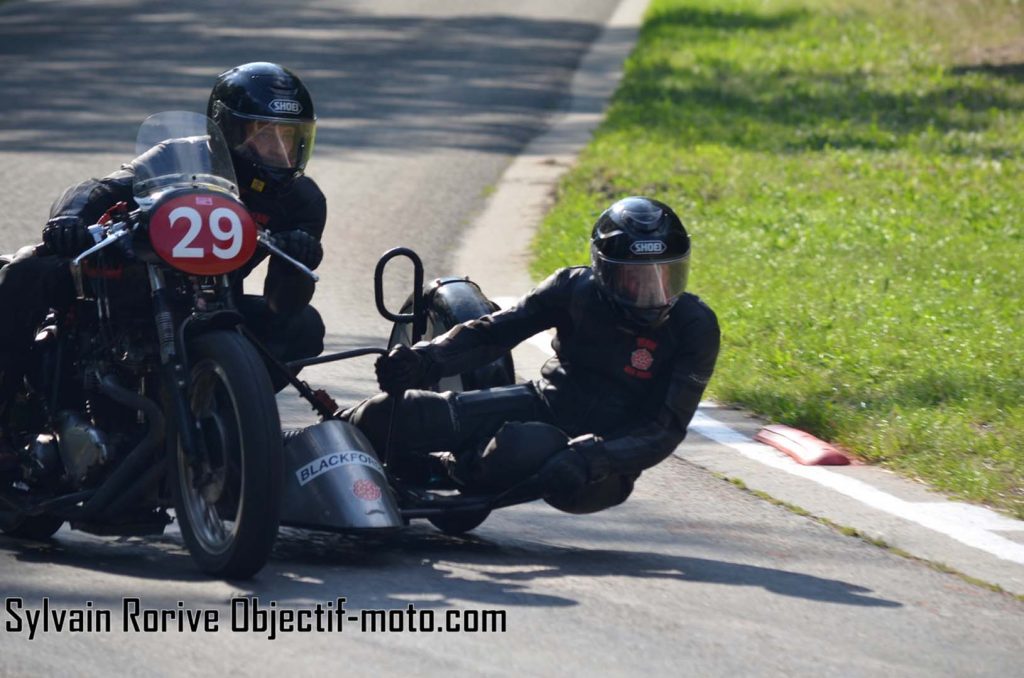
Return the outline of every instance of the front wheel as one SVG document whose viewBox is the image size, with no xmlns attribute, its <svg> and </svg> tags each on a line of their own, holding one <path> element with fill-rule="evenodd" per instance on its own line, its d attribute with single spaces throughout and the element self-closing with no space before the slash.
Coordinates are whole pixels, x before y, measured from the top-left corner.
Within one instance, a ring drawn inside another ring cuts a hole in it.
<svg viewBox="0 0 1024 678">
<path fill-rule="evenodd" d="M 195 426 L 198 462 L 191 462 L 182 448 L 176 432 L 169 436 L 171 447 L 171 477 L 176 512 L 183 538 L 194 560 L 203 571 L 219 577 L 241 579 L 253 576 L 267 562 L 278 531 L 283 463 L 280 423 L 273 387 L 263 362 L 252 346 L 238 332 L 214 331 L 195 338 L 188 347 L 192 369 L 187 403 Z"/>
</svg>

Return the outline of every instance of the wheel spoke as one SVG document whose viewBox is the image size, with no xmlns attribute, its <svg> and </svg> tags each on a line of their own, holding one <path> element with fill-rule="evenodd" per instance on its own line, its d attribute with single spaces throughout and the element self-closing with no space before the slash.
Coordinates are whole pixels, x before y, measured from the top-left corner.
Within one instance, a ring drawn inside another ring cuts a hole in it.
<svg viewBox="0 0 1024 678">
<path fill-rule="evenodd" d="M 215 364 L 204 363 L 196 366 L 193 377 L 193 388 L 190 398 L 191 409 L 206 436 L 204 448 L 206 472 L 200 474 L 183 458 L 183 452 L 179 451 L 182 477 L 181 487 L 190 524 L 196 537 L 209 552 L 220 553 L 230 548 L 236 534 L 242 468 L 237 456 L 239 451 L 231 449 L 241 443 L 236 433 L 240 424 L 221 372 Z M 231 525 L 226 525 L 218 510 L 218 506 L 233 507 L 235 513 L 230 518 Z M 213 494 L 215 489 L 219 489 L 217 502 L 208 501 L 206 497 Z M 219 488 L 209 487 L 211 483 L 219 485 Z"/>
<path fill-rule="evenodd" d="M 180 445 L 175 465 L 175 499 L 186 545 L 202 568 L 209 572 L 248 575 L 265 563 L 278 523 L 270 508 L 277 505 L 279 489 L 251 483 L 250 473 L 266 474 L 269 481 L 272 470 L 264 460 L 269 454 L 276 464 L 280 451 L 279 426 L 275 404 L 266 375 L 259 373 L 258 355 L 242 355 L 247 348 L 237 334 L 224 332 L 222 336 L 201 336 L 195 339 L 190 387 L 187 400 L 196 432 L 196 459 L 187 459 Z M 273 505 L 261 505 L 263 496 L 250 497 L 249 491 L 272 494 Z"/>
<path fill-rule="evenodd" d="M 210 526 L 214 535 L 218 540 L 223 541 L 227 535 L 220 517 L 215 507 L 211 505 L 207 505 L 207 515 Z"/>
</svg>

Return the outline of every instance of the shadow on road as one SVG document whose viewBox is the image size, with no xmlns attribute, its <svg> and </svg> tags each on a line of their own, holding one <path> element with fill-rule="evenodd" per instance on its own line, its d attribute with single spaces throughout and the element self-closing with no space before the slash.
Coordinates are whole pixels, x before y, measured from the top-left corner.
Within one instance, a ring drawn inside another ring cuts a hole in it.
<svg viewBox="0 0 1024 678">
<path fill-rule="evenodd" d="M 572 576 L 601 577 L 611 576 L 656 579 L 668 579 L 692 582 L 759 587 L 774 593 L 816 601 L 873 607 L 903 607 L 899 602 L 871 596 L 871 590 L 855 584 L 802 573 L 717 560 L 646 552 L 603 550 L 572 550 L 561 553 L 557 560 L 553 559 L 550 568 L 530 572 L 502 574 L 502 578 L 514 581 L 532 580 Z"/>
<path fill-rule="evenodd" d="M 129 5 L 108 0 L 81 6 L 22 2 L 3 8 L 0 26 L 0 78 L 6 94 L 0 102 L 0 148 L 6 151 L 84 153 L 106 151 L 130 153 L 137 125 L 148 115 L 166 109 L 203 110 L 216 74 L 242 61 L 275 60 L 299 72 L 313 93 L 319 117 L 318 147 L 361 148 L 407 152 L 426 147 L 449 147 L 513 154 L 543 128 L 543 113 L 559 106 L 565 93 L 564 83 L 600 27 L 592 23 L 483 14 L 443 17 L 357 15 L 352 11 L 305 2 L 283 3 L 260 0 L 246 3 L 245 11 L 219 9 L 194 0 L 167 5 L 141 3 Z"/>
<path fill-rule="evenodd" d="M 252 594 L 301 599 L 336 595 L 333 574 L 340 569 L 346 572 L 339 580 L 345 590 L 374 591 L 370 602 L 379 603 L 382 598 L 393 602 L 405 600 L 393 591 L 442 594 L 440 601 L 417 601 L 418 606 L 448 606 L 450 599 L 509 605 L 574 605 L 576 601 L 531 590 L 531 584 L 568 577 L 621 577 L 757 587 L 777 594 L 815 601 L 872 607 L 901 608 L 901 603 L 872 595 L 871 589 L 843 581 L 772 568 L 688 556 L 629 550 L 570 548 L 522 542 L 498 543 L 474 536 L 450 537 L 428 529 L 413 529 L 375 540 L 285 529 L 276 547 L 274 562 L 252 588 Z M 381 579 L 371 587 L 355 586 L 366 575 Z M 410 559 L 420 566 L 414 580 L 409 578 Z"/>
<path fill-rule="evenodd" d="M 19 563 L 32 564 L 46 564 L 108 573 L 115 576 L 171 581 L 196 582 L 208 579 L 194 565 L 182 542 L 169 536 L 157 537 L 147 539 L 134 537 L 94 539 L 76 537 L 68 540 L 66 531 L 62 531 L 54 538 L 46 540 L 22 540 L 0 537 L 0 553 L 11 553 Z"/>
<path fill-rule="evenodd" d="M 821 602 L 870 607 L 899 608 L 901 603 L 872 595 L 871 590 L 853 583 L 780 569 L 681 555 L 628 550 L 572 548 L 522 541 L 500 543 L 476 536 L 450 537 L 425 527 L 414 527 L 390 535 L 366 537 L 282 529 L 270 564 L 252 581 L 234 583 L 242 589 L 237 594 L 276 600 L 279 605 L 303 606 L 310 600 L 328 600 L 347 595 L 354 607 L 390 607 L 413 601 L 421 608 L 444 608 L 465 600 L 482 605 L 563 607 L 577 605 L 578 601 L 563 594 L 565 589 L 545 590 L 544 583 L 566 578 L 627 578 L 756 587 L 780 595 Z M 197 570 L 176 535 L 153 539 L 19 541 L 0 537 L 0 551 L 13 552 L 20 563 L 44 563 L 108 574 L 115 577 L 187 582 L 209 581 Z M 100 603 L 105 596 L 79 592 L 69 597 L 48 591 L 54 601 L 86 596 Z M 111 599 L 134 593 L 113 586 L 120 593 L 107 595 Z M 161 596 L 147 594 L 153 604 Z M 138 584 L 125 583 L 127 590 Z"/>
</svg>

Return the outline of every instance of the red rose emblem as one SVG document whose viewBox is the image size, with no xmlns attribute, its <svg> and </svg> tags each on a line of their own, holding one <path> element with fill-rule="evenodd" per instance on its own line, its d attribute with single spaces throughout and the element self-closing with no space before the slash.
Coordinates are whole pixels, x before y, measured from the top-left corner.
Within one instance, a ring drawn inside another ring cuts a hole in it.
<svg viewBox="0 0 1024 678">
<path fill-rule="evenodd" d="M 376 501 L 380 499 L 382 495 L 380 487 L 372 481 L 364 479 L 360 479 L 353 484 L 352 491 L 357 498 L 367 501 Z"/>
<path fill-rule="evenodd" d="M 653 355 L 645 348 L 640 348 L 631 353 L 631 365 L 637 370 L 648 371 L 653 364 Z"/>
</svg>

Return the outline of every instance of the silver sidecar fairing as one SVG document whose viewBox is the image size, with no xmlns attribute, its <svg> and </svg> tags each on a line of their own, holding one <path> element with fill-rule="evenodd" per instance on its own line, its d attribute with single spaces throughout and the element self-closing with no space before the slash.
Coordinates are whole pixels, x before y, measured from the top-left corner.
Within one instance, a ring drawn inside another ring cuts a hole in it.
<svg viewBox="0 0 1024 678">
<path fill-rule="evenodd" d="M 326 420 L 292 436 L 285 443 L 285 473 L 281 517 L 281 525 L 321 530 L 338 531 L 387 530 L 402 527 L 404 522 L 381 465 L 370 443 L 358 429 L 344 421 Z"/>
</svg>

